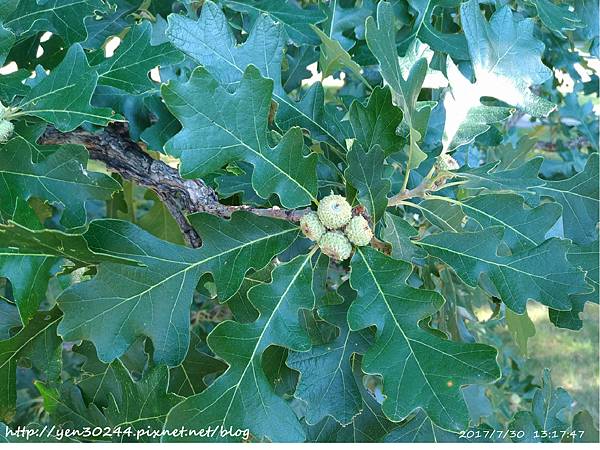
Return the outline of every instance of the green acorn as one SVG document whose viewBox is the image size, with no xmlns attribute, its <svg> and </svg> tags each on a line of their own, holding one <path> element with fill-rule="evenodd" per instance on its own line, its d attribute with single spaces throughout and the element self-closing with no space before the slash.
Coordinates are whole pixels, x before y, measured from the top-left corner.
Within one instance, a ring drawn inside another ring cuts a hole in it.
<svg viewBox="0 0 600 450">
<path fill-rule="evenodd" d="M 362 215 L 352 217 L 345 229 L 345 233 L 350 242 L 357 246 L 364 246 L 369 244 L 373 236 L 373 232 L 372 232 L 366 219 Z"/>
<path fill-rule="evenodd" d="M 300 227 L 302 231 L 305 236 L 313 241 L 317 241 L 318 242 L 326 231 L 325 227 L 324 227 L 319 218 L 317 213 L 313 212 L 309 212 L 303 216 L 300 220 Z"/>
<path fill-rule="evenodd" d="M 332 193 L 321 200 L 317 210 L 318 216 L 322 224 L 329 229 L 338 229 L 343 227 L 350 221 L 352 214 L 351 207 L 346 198 L 340 195 L 336 195 Z"/>
<path fill-rule="evenodd" d="M 324 254 L 337 261 L 342 261 L 350 257 L 352 250 L 352 246 L 344 234 L 338 231 L 331 231 L 324 234 L 319 241 L 319 247 Z"/>
<path fill-rule="evenodd" d="M 14 130 L 14 126 L 10 121 L 4 120 L 0 120 L 0 143 L 3 143 L 8 141 L 12 135 Z"/>
</svg>

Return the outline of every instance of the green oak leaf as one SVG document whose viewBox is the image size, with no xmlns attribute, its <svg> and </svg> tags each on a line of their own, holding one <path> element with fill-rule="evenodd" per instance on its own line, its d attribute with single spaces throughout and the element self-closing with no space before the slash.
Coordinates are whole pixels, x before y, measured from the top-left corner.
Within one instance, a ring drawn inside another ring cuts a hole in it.
<svg viewBox="0 0 600 450">
<path fill-rule="evenodd" d="M 86 404 L 94 404 L 97 408 L 107 407 L 112 393 L 119 391 L 117 376 L 115 372 L 116 365 L 102 362 L 98 359 L 96 350 L 92 343 L 88 341 L 83 341 L 73 349 L 75 354 L 85 357 L 85 361 L 81 366 L 79 379 L 77 381 L 77 386 L 81 392 L 81 396 Z"/>
<path fill-rule="evenodd" d="M 573 245 L 569 250 L 567 257 L 570 262 L 586 271 L 586 280 L 590 288 L 588 293 L 583 295 L 587 301 L 599 302 L 597 293 L 600 289 L 599 258 L 599 249 L 598 240 L 587 245 Z"/>
<path fill-rule="evenodd" d="M 109 108 L 125 117 L 131 139 L 138 140 L 141 132 L 151 125 L 151 118 L 149 112 L 145 108 L 144 100 L 146 95 L 131 95 L 126 92 L 111 86 L 102 85 L 98 85 L 94 93 L 92 102 L 95 105 Z"/>
<path fill-rule="evenodd" d="M 428 45 L 423 43 L 419 40 L 415 39 L 408 48 L 405 55 L 398 58 L 401 73 L 404 78 L 408 78 L 411 69 L 419 60 L 424 58 L 429 65 L 433 62 L 434 52 Z M 441 71 L 429 66 L 427 70 L 423 85 L 424 88 L 442 88 L 448 86 L 448 81 Z"/>
<path fill-rule="evenodd" d="M 358 386 L 362 401 L 361 412 L 353 418 L 352 422 L 348 426 L 343 426 L 332 417 L 328 416 L 316 425 L 307 426 L 307 441 L 323 443 L 332 442 L 357 443 L 379 443 L 389 433 L 394 429 L 400 425 L 396 422 L 390 421 L 384 414 L 380 405 L 377 401 L 374 393 L 363 386 L 363 382 L 364 374 L 359 370 L 360 360 L 353 361 L 354 384 Z"/>
<path fill-rule="evenodd" d="M 320 51 L 319 67 L 324 78 L 344 69 L 348 69 L 352 73 L 366 86 L 370 88 L 368 81 L 363 77 L 360 65 L 355 62 L 345 49 L 343 49 L 340 43 L 326 34 L 314 25 L 312 28 L 319 38 L 321 42 Z"/>
<path fill-rule="evenodd" d="M 226 300 L 238 290 L 245 274 L 250 268 L 261 268 L 293 242 L 298 234 L 298 228 L 289 222 L 257 216 L 244 212 L 234 213 L 230 221 L 202 213 L 190 216 L 192 224 L 198 231 L 203 240 L 201 249 L 191 249 L 162 241 L 130 223 L 116 220 L 93 220 L 84 236 L 92 249 L 136 260 L 145 266 L 139 267 L 110 263 L 99 264 L 94 279 L 73 285 L 60 295 L 58 302 L 65 315 L 59 327 L 59 333 L 67 340 L 89 340 L 93 342 L 102 361 L 111 361 L 125 353 L 139 336 L 148 336 L 154 344 L 154 361 L 172 366 L 180 365 L 189 348 L 189 315 L 193 292 L 202 274 L 211 273 L 221 299 Z"/>
<path fill-rule="evenodd" d="M 366 19 L 366 41 L 370 49 L 379 62 L 381 75 L 386 83 L 391 88 L 393 101 L 403 112 L 403 123 L 408 129 L 409 140 L 407 168 L 417 168 L 428 156 L 417 146 L 426 130 L 432 106 L 432 102 L 419 102 L 418 97 L 428 70 L 427 58 L 420 58 L 410 69 L 405 80 L 401 70 L 396 45 L 393 6 L 388 2 L 379 2 L 377 10 L 377 24 L 372 16 Z"/>
<path fill-rule="evenodd" d="M 258 316 L 258 312 L 249 300 L 248 297 L 248 293 L 251 288 L 257 285 L 267 283 L 271 281 L 271 274 L 275 264 L 272 263 L 259 270 L 251 272 L 245 276 L 238 292 L 227 300 L 227 305 L 231 311 L 234 319 L 238 322 L 243 323 L 247 323 L 255 321 Z"/>
<path fill-rule="evenodd" d="M 166 32 L 167 36 L 173 45 L 204 67 L 222 84 L 228 87 L 234 85 L 240 81 L 247 67 L 252 64 L 258 67 L 264 77 L 274 79 L 275 89 L 279 88 L 281 62 L 283 58 L 283 48 L 285 37 L 283 28 L 271 20 L 268 16 L 260 15 L 254 25 L 249 32 L 248 37 L 243 44 L 238 45 L 225 16 L 220 7 L 208 0 L 204 2 L 198 21 L 194 21 L 179 15 L 169 15 L 168 20 L 169 25 Z M 281 101 L 276 96 L 275 101 Z"/>
<path fill-rule="evenodd" d="M 0 217 L 10 218 L 16 205 L 17 198 L 28 200 L 33 197 L 41 199 L 62 210 L 61 223 L 68 228 L 84 225 L 87 219 L 85 203 L 93 199 L 102 200 L 110 199 L 113 193 L 121 189 L 120 185 L 109 176 L 99 173 L 87 171 L 88 151 L 81 145 L 64 145 L 41 162 L 33 163 L 31 151 L 21 137 L 16 137 L 4 145 L 0 145 L 0 179 L 4 186 L 0 192 Z"/>
<path fill-rule="evenodd" d="M 277 255 L 289 247 L 296 239 L 298 235 L 298 228 L 293 224 L 283 220 L 257 216 L 241 211 L 233 214 L 229 220 L 220 219 L 208 214 L 197 213 L 189 216 L 191 223 L 198 232 L 203 240 L 201 255 L 206 255 L 204 264 L 209 268 L 216 286 L 219 298 L 224 302 L 236 293 L 249 269 L 262 269 Z"/>
<path fill-rule="evenodd" d="M 319 52 L 312 46 L 306 45 L 299 47 L 288 46 L 285 55 L 286 59 L 282 64 L 282 86 L 285 91 L 289 92 L 300 87 L 303 80 L 313 76 L 307 67 L 318 60 Z"/>
<path fill-rule="evenodd" d="M 47 127 L 47 125 L 44 121 L 38 121 L 33 123 L 29 123 L 24 120 L 20 120 L 15 123 L 13 138 L 21 137 L 19 144 L 27 147 L 30 149 L 33 163 L 37 163 L 42 161 L 60 148 L 60 145 L 37 144 Z"/>
<path fill-rule="evenodd" d="M 6 59 L 12 61 L 19 67 L 28 70 L 30 73 L 35 70 L 37 80 L 29 80 L 28 83 L 33 85 L 41 78 L 45 77 L 46 73 L 42 73 L 42 67 L 49 70 L 54 69 L 61 61 L 64 57 L 68 49 L 63 40 L 59 35 L 55 34 L 50 35 L 43 32 L 38 32 L 23 39 L 18 39 L 16 43 L 11 49 Z"/>
<path fill-rule="evenodd" d="M 386 416 L 395 421 L 403 420 L 417 408 L 424 410 L 433 423 L 445 429 L 461 431 L 468 424 L 468 411 L 461 392 L 461 385 L 493 382 L 501 375 L 496 361 L 497 349 L 481 344 L 473 344 L 449 341 L 420 328 L 417 323 L 424 318 L 433 314 L 442 307 L 444 300 L 438 293 L 410 287 L 404 283 L 413 269 L 410 264 L 390 258 L 366 246 L 357 250 L 351 262 L 352 270 L 350 280 L 351 285 L 359 294 L 348 311 L 348 322 L 352 330 L 359 330 L 373 325 L 377 326 L 377 341 L 363 357 L 363 371 L 370 374 L 380 374 L 383 378 L 383 393 L 386 397 L 383 403 L 383 410 Z"/>
<path fill-rule="evenodd" d="M 545 203 L 534 208 L 528 207 L 521 196 L 510 193 L 484 193 L 461 201 L 445 197 L 434 196 L 436 199 L 449 203 L 448 208 L 459 207 L 465 215 L 475 220 L 480 228 L 488 228 L 494 226 L 502 226 L 505 230 L 503 239 L 511 250 L 515 252 L 534 247 L 542 243 L 545 239 L 546 234 L 561 216 L 562 209 L 558 203 Z"/>
<path fill-rule="evenodd" d="M 85 48 L 95 49 L 102 46 L 109 37 L 118 35 L 123 29 L 128 27 L 133 20 L 131 14 L 138 9 L 143 0 L 111 0 L 109 4 L 114 7 L 105 12 L 98 13 L 93 17 L 87 16 L 84 22 L 87 33 L 87 39 L 81 44 Z"/>
<path fill-rule="evenodd" d="M 43 400 L 43 407 L 54 423 L 67 428 L 80 428 L 87 427 L 91 429 L 98 427 L 107 427 L 108 423 L 100 408 L 93 403 L 86 404 L 78 387 L 69 380 L 57 386 L 51 386 L 38 381 L 34 383 Z M 108 437 L 101 436 L 93 438 L 94 441 L 108 441 Z"/>
<path fill-rule="evenodd" d="M 408 262 L 412 262 L 416 259 L 423 259 L 427 254 L 424 250 L 414 244 L 410 238 L 418 236 L 418 231 L 405 220 L 398 216 L 385 211 L 384 218 L 385 226 L 382 233 L 382 239 L 392 245 L 391 255 L 393 258 L 402 260 Z"/>
<path fill-rule="evenodd" d="M 144 22 L 139 25 L 132 27 L 125 36 L 122 42 L 116 50 L 113 56 L 94 66 L 99 75 L 98 84 L 112 86 L 134 95 L 141 94 L 157 89 L 157 84 L 150 79 L 148 75 L 149 71 L 158 66 L 164 66 L 181 62 L 184 55 L 169 43 L 165 43 L 158 45 L 151 45 L 152 28 L 149 22 Z"/>
<path fill-rule="evenodd" d="M 184 240 L 180 229 L 177 223 L 165 205 L 152 190 L 148 190 L 143 198 L 153 200 L 153 205 L 148 212 L 141 217 L 137 222 L 139 226 L 159 238 L 177 244 L 184 245 Z"/>
<path fill-rule="evenodd" d="M 319 316 L 324 320 L 340 329 L 337 337 L 330 342 L 314 346 L 307 352 L 290 352 L 287 361 L 287 365 L 301 374 L 294 396 L 306 402 L 305 420 L 309 424 L 316 424 L 326 417 L 330 416 L 344 426 L 352 422 L 353 418 L 361 412 L 363 404 L 359 386 L 355 382 L 351 361 L 355 353 L 364 354 L 371 344 L 371 336 L 367 331 L 361 332 L 354 332 L 349 329 L 346 318 L 349 304 L 352 302 L 347 299 L 344 303 L 336 305 L 325 305 L 318 309 Z"/>
<path fill-rule="evenodd" d="M 590 54 L 597 58 L 600 57 L 600 34 L 599 14 L 600 5 L 596 2 L 588 0 L 574 0 L 574 11 L 585 26 L 583 28 L 576 30 L 575 34 L 579 38 L 590 41 Z"/>
<path fill-rule="evenodd" d="M 358 100 L 354 100 L 349 111 L 349 117 L 356 140 L 362 146 L 365 151 L 369 151 L 374 145 L 379 145 L 386 156 L 399 151 L 404 147 L 404 139 L 397 134 L 396 130 L 402 121 L 403 115 L 401 110 L 393 105 L 391 91 L 387 88 L 376 87 L 371 94 L 366 105 L 361 104 Z"/>
<path fill-rule="evenodd" d="M 0 341 L 8 339 L 11 337 L 11 331 L 21 326 L 22 324 L 19 314 L 18 308 L 10 302 L 0 297 Z"/>
<path fill-rule="evenodd" d="M 16 38 L 14 34 L 10 29 L 6 29 L 3 25 L 0 19 L 0 66 L 4 65 L 7 57 L 11 49 L 16 41 Z"/>
<path fill-rule="evenodd" d="M 513 442 L 560 442 L 562 436 L 562 432 L 569 429 L 568 413 L 571 409 L 572 397 L 562 388 L 553 389 L 553 387 L 550 375 L 550 370 L 546 368 L 543 373 L 542 383 L 542 387 L 536 390 L 532 400 L 531 411 L 521 411 L 516 413 L 508 426 L 508 430 L 517 432 L 521 431 L 524 432 L 522 438 L 518 432 Z"/>
<path fill-rule="evenodd" d="M 144 105 L 150 110 L 157 120 L 150 126 L 145 129 L 140 135 L 140 139 L 148 144 L 149 149 L 161 152 L 164 152 L 164 144 L 181 130 L 181 126 L 178 120 L 173 116 L 165 105 L 160 97 L 156 96 L 147 96 L 144 100 Z"/>
<path fill-rule="evenodd" d="M 495 168 L 495 170 L 505 170 L 517 168 L 522 165 L 533 156 L 536 140 L 528 136 L 524 136 L 515 143 L 508 142 L 500 145 L 490 150 L 490 162 L 494 161 L 498 161 L 498 164 Z"/>
<path fill-rule="evenodd" d="M 179 396 L 166 391 L 169 384 L 169 370 L 165 365 L 156 366 L 147 371 L 139 382 L 135 382 L 123 364 L 118 359 L 112 362 L 120 390 L 111 392 L 110 401 L 105 413 L 109 423 L 114 428 L 118 427 L 125 428 L 131 426 L 134 432 L 145 430 L 157 430 L 161 429 L 169 411 L 183 399 Z M 129 438 L 125 435 L 116 439 L 118 441 L 145 442 L 158 441 L 157 437 L 152 438 L 142 435 L 142 439 Z"/>
<path fill-rule="evenodd" d="M 227 366 L 223 361 L 212 356 L 212 353 L 205 342 L 206 336 L 198 327 L 191 330 L 191 336 L 190 349 L 184 360 L 180 365 L 170 369 L 169 384 L 169 391 L 181 396 L 187 397 L 198 394 L 205 390 L 210 381 L 209 377 L 215 378 L 226 370 Z"/>
<path fill-rule="evenodd" d="M 434 199 L 428 199 L 417 204 L 415 206 L 431 224 L 443 231 L 450 231 L 459 232 L 463 231 L 466 221 L 465 213 L 459 208 L 451 208 L 446 200 L 432 198 Z"/>
<path fill-rule="evenodd" d="M 113 378 L 107 407 L 101 407 L 92 402 L 86 405 L 79 386 L 67 382 L 57 388 L 36 382 L 36 386 L 44 399 L 44 406 L 55 424 L 74 428 L 91 427 L 109 427 L 123 430 L 130 429 L 131 434 L 126 433 L 100 437 L 96 440 L 111 440 L 115 442 L 148 442 L 157 441 L 158 437 L 142 433 L 161 430 L 168 411 L 183 399 L 179 396 L 166 391 L 169 381 L 169 370 L 163 365 L 150 368 L 139 381 L 134 381 L 122 362 L 117 359 L 111 363 L 109 369 Z"/>
<path fill-rule="evenodd" d="M 79 360 L 83 356 L 85 360 L 80 369 L 76 382 L 86 405 L 92 403 L 100 409 L 108 407 L 113 397 L 120 400 L 122 390 L 119 373 L 119 367 L 125 366 L 134 380 L 140 380 L 150 367 L 156 367 L 149 360 L 149 354 L 146 350 L 151 351 L 150 346 L 146 346 L 145 339 L 139 339 L 119 360 L 120 364 L 106 363 L 99 360 L 94 345 L 88 341 L 83 341 L 78 345 L 73 347 L 73 356 Z"/>
<path fill-rule="evenodd" d="M 252 186 L 253 165 L 242 161 L 235 162 L 235 167 L 229 167 L 233 169 L 233 174 L 229 171 L 215 179 L 217 186 L 217 191 L 222 198 L 228 198 L 238 194 L 243 204 L 249 204 L 257 206 L 269 206 L 275 204 L 270 200 L 265 200 L 256 194 Z"/>
<path fill-rule="evenodd" d="M 476 232 L 465 232 L 461 233 L 445 232 L 427 236 L 417 243 L 428 252 L 450 266 L 465 283 L 473 287 L 477 286 L 481 274 L 485 273 L 497 290 L 503 302 L 518 315 L 524 313 L 528 299 L 533 299 L 555 309 L 566 311 L 571 309 L 569 295 L 588 290 L 584 280 L 585 274 L 569 262 L 566 255 L 570 245 L 568 241 L 555 238 L 548 239 L 539 245 L 508 256 L 499 256 L 498 249 L 504 234 L 504 228 L 495 226 Z"/>
<path fill-rule="evenodd" d="M 49 255 L 40 255 L 20 252 L 16 247 L 16 238 L 11 232 L 7 235 L 5 225 L 0 225 L 0 248 L 0 276 L 10 280 L 13 298 L 17 306 L 21 322 L 25 326 L 37 311 L 41 302 L 45 298 L 52 267 L 57 261 L 56 257 Z M 20 221 L 35 229 L 43 228 L 33 210 L 22 200 L 18 199 L 11 219 Z"/>
<path fill-rule="evenodd" d="M 381 148 L 377 145 L 373 146 L 367 153 L 360 144 L 355 143 L 347 154 L 348 166 L 344 172 L 346 179 L 358 190 L 358 198 L 361 204 L 366 207 L 374 224 L 382 218 L 388 203 L 387 196 L 391 189 L 391 182 L 385 175 L 386 167 L 384 164 L 385 155 Z"/>
<path fill-rule="evenodd" d="M 460 186 L 465 189 L 484 189 L 498 193 L 513 192 L 520 194 L 528 199 L 534 196 L 538 187 L 544 185 L 544 181 L 538 178 L 538 174 L 543 161 L 541 157 L 536 157 L 517 167 L 504 170 L 496 170 L 498 162 L 487 164 L 474 169 L 465 169 L 455 173 L 459 176 L 466 178 L 466 182 Z"/>
<path fill-rule="evenodd" d="M 260 15 L 270 15 L 274 21 L 282 23 L 289 38 L 295 43 L 299 45 L 317 45 L 320 41 L 315 34 L 313 26 L 325 20 L 325 16 L 319 9 L 313 8 L 299 8 L 293 1 L 287 0 L 224 0 L 223 3 L 229 8 L 247 14 L 253 22 L 257 20 Z"/>
<path fill-rule="evenodd" d="M 502 7 L 493 14 L 489 23 L 484 18 L 477 0 L 470 0 L 461 4 L 461 21 L 467 41 L 476 83 L 470 83 L 452 61 L 448 58 L 447 73 L 451 89 L 444 98 L 444 105 L 446 112 L 446 120 L 443 139 L 444 147 L 450 150 L 473 141 L 475 137 L 487 131 L 492 123 L 500 122 L 510 116 L 512 109 L 502 106 L 484 106 L 480 101 L 482 97 L 493 97 L 536 117 L 545 117 L 555 108 L 554 104 L 532 93 L 529 87 L 542 83 L 551 76 L 551 70 L 540 61 L 545 46 L 533 36 L 534 24 L 532 19 L 516 20 L 509 6 Z"/>
<path fill-rule="evenodd" d="M 292 397 L 298 381 L 298 373 L 287 367 L 286 360 L 288 353 L 288 349 L 278 346 L 271 346 L 263 353 L 261 362 L 264 373 L 272 388 L 274 394 L 287 400 Z M 300 317 L 310 313 L 310 310 L 301 309 L 299 313 Z"/>
<path fill-rule="evenodd" d="M 14 12 L 18 5 L 19 0 L 5 0 L 4 2 L 0 3 L 0 17 L 6 17 L 13 12 Z"/>
<path fill-rule="evenodd" d="M 98 125 L 105 125 L 112 120 L 120 119 L 108 108 L 100 108 L 92 106 L 90 102 L 98 81 L 98 75 L 95 69 L 89 66 L 83 48 L 78 44 L 71 46 L 63 60 L 54 70 L 31 89 L 28 93 L 16 106 L 20 111 L 14 115 L 36 116 L 51 123 L 62 132 L 70 131 L 87 122 Z"/>
<path fill-rule="evenodd" d="M 586 302 L 599 303 L 600 282 L 599 265 L 600 258 L 599 251 L 599 242 L 595 241 L 590 244 L 581 246 L 574 244 L 569 250 L 567 254 L 567 259 L 574 265 L 580 268 L 586 272 L 586 281 L 589 287 L 588 291 L 580 294 L 572 294 L 569 298 L 572 305 L 572 310 L 568 311 L 549 310 L 549 319 L 558 327 L 574 330 L 582 329 L 583 323 L 579 315 L 584 309 Z"/>
<path fill-rule="evenodd" d="M 572 119 L 578 128 L 578 132 L 587 138 L 589 142 L 589 146 L 596 152 L 600 150 L 600 136 L 599 117 L 594 113 L 593 104 L 587 102 L 580 106 L 579 100 L 580 96 L 578 92 L 574 92 L 565 96 L 564 105 L 560 107 L 558 112 L 562 119 Z"/>
<path fill-rule="evenodd" d="M 3 382 L 0 385 L 0 420 L 7 422 L 11 421 L 16 411 L 16 371 L 18 362 L 22 358 L 28 358 L 36 372 L 45 380 L 54 381 L 59 377 L 62 368 L 61 347 L 61 340 L 57 337 L 56 328 L 61 316 L 61 312 L 57 307 L 50 311 L 42 311 L 37 313 L 22 330 L 12 337 L 6 340 L 0 341 L 0 375 Z"/>
<path fill-rule="evenodd" d="M 433 18 L 436 8 L 456 8 L 461 4 L 461 0 L 409 0 L 409 4 L 417 11 L 417 16 L 413 25 L 411 33 L 398 44 L 402 47 L 406 47 L 407 44 L 417 39 L 428 44 L 432 48 L 437 51 L 449 54 L 453 58 L 459 60 L 465 60 L 469 59 L 465 37 L 462 33 L 450 33 L 442 32 L 434 26 L 434 22 Z"/>
<path fill-rule="evenodd" d="M 340 138 L 334 128 L 336 120 L 327 119 L 328 115 L 323 106 L 324 96 L 323 88 L 320 83 L 315 83 L 304 95 L 301 100 L 297 102 L 290 98 L 282 87 L 281 78 L 281 70 L 285 33 L 281 24 L 276 24 L 269 16 L 259 15 L 244 44 L 238 45 L 229 25 L 226 17 L 219 7 L 209 0 L 205 0 L 199 19 L 195 21 L 174 14 L 168 17 L 169 25 L 167 35 L 172 44 L 208 70 L 221 84 L 228 86 L 238 83 L 242 78 L 248 66 L 252 64 L 258 68 L 262 76 L 273 80 L 274 89 L 273 98 L 278 104 L 276 120 L 283 130 L 293 126 L 298 126 L 309 130 L 313 139 L 326 141 L 340 148 L 345 148 L 344 140 Z"/>
<path fill-rule="evenodd" d="M 278 266 L 273 271 L 271 283 L 257 285 L 249 291 L 248 298 L 259 311 L 259 317 L 255 322 L 243 324 L 231 321 L 221 322 L 208 336 L 207 343 L 216 355 L 224 359 L 229 365 L 228 370 L 200 394 L 190 397 L 174 408 L 169 414 L 165 427 L 173 429 L 183 426 L 198 428 L 210 426 L 222 429 L 249 429 L 253 437 L 260 440 L 268 439 L 274 442 L 304 441 L 304 432 L 290 406 L 275 394 L 262 368 L 263 355 L 268 346 L 276 345 L 297 351 L 308 351 L 311 345 L 310 339 L 299 319 L 299 309 L 313 309 L 315 299 L 312 287 L 313 278 L 312 251 Z M 224 436 L 219 440 L 230 441 L 239 441 L 242 437 Z M 180 440 L 166 436 L 165 441 Z"/>
<path fill-rule="evenodd" d="M 547 181 L 544 185 L 535 187 L 535 192 L 543 196 L 552 198 L 563 206 L 563 222 L 564 236 L 579 244 L 587 244 L 598 239 L 598 227 L 600 203 L 599 198 L 599 173 L 598 154 L 594 153 L 589 157 L 584 170 L 570 178 L 558 181 Z"/>
<path fill-rule="evenodd" d="M 274 149 L 269 146 L 267 132 L 273 82 L 262 77 L 254 66 L 249 66 L 235 93 L 229 94 L 205 69 L 197 68 L 186 83 L 172 81 L 161 88 L 164 100 L 170 110 L 183 125 L 183 130 L 166 143 L 165 149 L 168 153 L 181 159 L 180 172 L 187 177 L 202 177 L 235 160 L 245 160 L 254 166 L 252 184 L 257 194 L 266 199 L 273 193 L 277 193 L 285 207 L 292 208 L 308 205 L 314 200 L 317 188 L 316 171 L 316 155 L 305 156 L 303 148 L 303 138 L 301 130 L 296 127 L 288 130 Z M 242 119 L 241 115 L 251 114 L 254 119 L 250 121 Z"/>
<path fill-rule="evenodd" d="M 523 314 L 515 314 L 512 310 L 507 308 L 506 311 L 506 321 L 507 327 L 517 345 L 521 354 L 527 357 L 528 353 L 527 347 L 528 339 L 536 335 L 536 330 L 535 325 L 528 315 L 526 309 Z"/>
<path fill-rule="evenodd" d="M 339 42 L 344 50 L 349 51 L 356 44 L 356 40 L 345 35 L 353 32 L 357 39 L 364 39 L 364 32 L 365 20 L 375 12 L 375 2 L 372 0 L 365 0 L 350 7 L 346 4 L 342 4 L 339 0 L 332 0 L 327 3 L 320 3 L 320 6 L 327 16 L 327 19 L 321 24 L 322 28 L 329 37 Z"/>
<path fill-rule="evenodd" d="M 10 29 L 20 38 L 32 35 L 36 33 L 49 31 L 58 35 L 69 45 L 86 40 L 87 32 L 84 23 L 85 18 L 93 16 L 96 11 L 106 12 L 106 4 L 101 0 L 13 0 L 8 2 L 5 8 L 0 9 L 0 21 L 4 21 L 4 26 Z"/>
<path fill-rule="evenodd" d="M 7 104 L 13 101 L 15 96 L 23 96 L 27 94 L 30 88 L 22 82 L 30 76 L 30 72 L 25 69 L 20 69 L 12 73 L 4 75 L 0 75 L 0 100 Z"/>
<path fill-rule="evenodd" d="M 0 224 L 0 246 L 14 250 L 14 255 L 29 256 L 40 258 L 64 257 L 72 261 L 76 267 L 82 267 L 107 262 L 118 264 L 143 266 L 135 260 L 122 256 L 119 252 L 111 253 L 104 252 L 103 249 L 92 250 L 90 244 L 86 239 L 86 235 L 79 232 L 65 232 L 58 230 L 37 227 L 32 225 L 26 226 L 19 222 L 26 222 L 16 217 L 17 222 L 11 220 L 6 224 Z"/>
<path fill-rule="evenodd" d="M 529 3 L 535 6 L 539 17 L 543 24 L 563 39 L 566 39 L 565 32 L 585 27 L 580 20 L 575 12 L 570 11 L 567 4 L 556 4 L 549 0 L 525 0 Z"/>
<path fill-rule="evenodd" d="M 574 417 L 572 423 L 572 430 L 577 432 L 573 440 L 576 443 L 596 443 L 600 442 L 600 433 L 594 422 L 594 418 L 592 416 L 587 410 L 577 412 Z"/>
</svg>

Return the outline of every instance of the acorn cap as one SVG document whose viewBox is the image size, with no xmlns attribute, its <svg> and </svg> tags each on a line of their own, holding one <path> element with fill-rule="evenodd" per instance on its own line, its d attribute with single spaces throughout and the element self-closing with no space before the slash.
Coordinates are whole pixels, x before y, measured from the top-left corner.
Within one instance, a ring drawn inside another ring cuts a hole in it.
<svg viewBox="0 0 600 450">
<path fill-rule="evenodd" d="M 350 204 L 347 202 L 346 198 L 340 195 L 330 194 L 322 199 L 319 204 L 317 211 L 319 218 L 324 226 L 329 229 L 338 229 L 344 227 L 350 220 L 352 216 L 352 212 Z"/>
</svg>

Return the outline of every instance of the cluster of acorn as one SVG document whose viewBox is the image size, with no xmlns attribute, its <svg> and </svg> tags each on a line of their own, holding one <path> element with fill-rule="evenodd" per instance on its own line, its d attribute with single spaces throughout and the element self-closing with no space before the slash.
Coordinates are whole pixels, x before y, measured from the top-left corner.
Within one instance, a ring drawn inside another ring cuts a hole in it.
<svg viewBox="0 0 600 450">
<path fill-rule="evenodd" d="M 309 212 L 300 219 L 300 227 L 305 236 L 318 243 L 319 247 L 324 254 L 337 261 L 342 261 L 350 257 L 352 250 L 352 244 L 359 246 L 368 245 L 373 237 L 373 233 L 366 219 L 361 215 L 352 215 L 352 209 L 345 197 L 332 193 L 321 200 L 316 212 Z"/>
</svg>

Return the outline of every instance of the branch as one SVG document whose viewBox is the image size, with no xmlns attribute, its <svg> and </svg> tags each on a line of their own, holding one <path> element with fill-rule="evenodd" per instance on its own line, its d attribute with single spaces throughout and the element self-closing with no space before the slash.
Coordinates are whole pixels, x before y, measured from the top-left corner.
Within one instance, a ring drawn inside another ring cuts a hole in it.
<svg viewBox="0 0 600 450">
<path fill-rule="evenodd" d="M 182 179 L 177 169 L 173 168 L 161 161 L 153 158 L 142 149 L 137 143 L 130 139 L 127 126 L 119 123 L 110 125 L 105 129 L 97 133 L 93 133 L 80 129 L 70 132 L 63 133 L 49 126 L 39 140 L 43 144 L 80 144 L 86 147 L 92 159 L 104 162 L 109 170 L 120 174 L 123 178 L 153 190 L 165 205 L 176 221 L 188 244 L 193 247 L 200 247 L 201 239 L 196 230 L 191 226 L 186 217 L 186 213 L 204 212 L 228 218 L 236 211 L 248 211 L 257 215 L 277 218 L 298 222 L 306 210 L 284 210 L 276 207 L 263 209 L 246 206 L 233 206 L 221 204 L 215 191 L 201 179 Z"/>
<path fill-rule="evenodd" d="M 403 204 L 405 200 L 416 198 L 426 198 L 430 193 L 435 192 L 448 187 L 464 184 L 467 181 L 459 181 L 448 183 L 448 181 L 454 178 L 460 177 L 460 175 L 450 171 L 439 171 L 434 178 L 429 175 L 424 178 L 419 185 L 412 189 L 405 189 L 388 199 L 388 206 L 397 206 Z"/>
<path fill-rule="evenodd" d="M 418 197 L 425 197 L 426 193 L 431 189 L 431 184 L 430 180 L 426 179 L 413 189 L 405 189 L 392 197 L 388 199 L 388 206 L 396 206 L 400 204 L 403 200 Z"/>
</svg>

